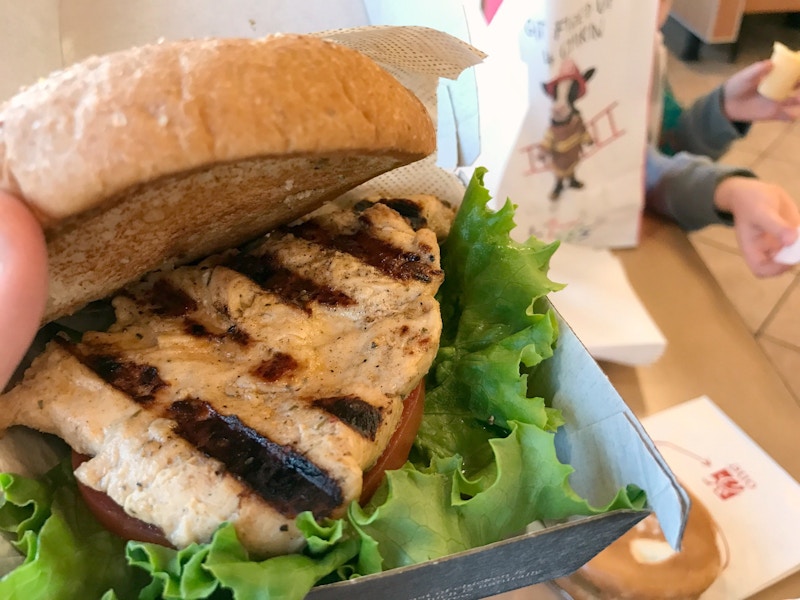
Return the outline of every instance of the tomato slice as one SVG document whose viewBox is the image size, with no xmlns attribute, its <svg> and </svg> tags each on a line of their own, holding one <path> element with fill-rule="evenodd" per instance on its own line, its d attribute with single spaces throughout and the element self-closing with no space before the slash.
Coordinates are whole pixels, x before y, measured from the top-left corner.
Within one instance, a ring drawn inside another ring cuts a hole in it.
<svg viewBox="0 0 800 600">
<path fill-rule="evenodd" d="M 404 399 L 401 420 L 386 448 L 375 464 L 369 470 L 364 473 L 362 492 L 360 499 L 362 505 L 368 501 L 383 481 L 385 471 L 399 469 L 406 462 L 423 417 L 424 403 L 424 380 Z"/>
<path fill-rule="evenodd" d="M 172 547 L 171 543 L 167 540 L 162 530 L 158 527 L 135 518 L 127 514 L 122 507 L 106 494 L 78 482 L 78 488 L 88 508 L 102 526 L 112 533 L 124 539 L 158 544 L 163 546 Z M 72 462 L 73 470 L 92 457 L 72 451 Z"/>
</svg>

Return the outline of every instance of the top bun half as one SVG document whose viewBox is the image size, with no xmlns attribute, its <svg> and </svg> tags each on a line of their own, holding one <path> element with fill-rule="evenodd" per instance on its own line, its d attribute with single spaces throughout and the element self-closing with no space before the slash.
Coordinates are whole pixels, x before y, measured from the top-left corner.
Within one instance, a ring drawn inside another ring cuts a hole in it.
<svg viewBox="0 0 800 600">
<path fill-rule="evenodd" d="M 365 55 L 313 36 L 278 35 L 260 39 L 209 39 L 150 45 L 87 60 L 55 73 L 0 105 L 0 188 L 25 200 L 43 225 L 48 245 L 50 286 L 45 322 L 67 314 L 91 301 L 105 297 L 149 271 L 168 264 L 181 264 L 244 242 L 303 215 L 344 192 L 388 170 L 422 159 L 435 150 L 435 131 L 428 113 L 417 97 Z"/>
</svg>

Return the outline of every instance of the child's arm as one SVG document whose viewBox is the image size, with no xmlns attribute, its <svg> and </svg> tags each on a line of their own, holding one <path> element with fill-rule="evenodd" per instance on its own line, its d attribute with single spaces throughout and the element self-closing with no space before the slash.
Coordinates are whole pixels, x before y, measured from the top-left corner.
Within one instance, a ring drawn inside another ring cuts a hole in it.
<svg viewBox="0 0 800 600">
<path fill-rule="evenodd" d="M 708 158 L 682 153 L 670 158 L 649 147 L 646 168 L 646 201 L 649 208 L 674 220 L 685 230 L 696 230 L 711 224 L 725 224 L 734 226 L 742 255 L 753 273 L 761 277 L 776 275 L 790 267 L 775 262 L 773 258 L 779 249 L 794 242 L 800 222 L 800 212 L 791 197 L 779 186 L 760 181 L 749 171 L 714 163 Z"/>
<path fill-rule="evenodd" d="M 749 132 L 750 123 L 733 121 L 727 117 L 723 109 L 724 87 L 720 86 L 710 93 L 698 99 L 682 112 L 673 128 L 662 133 L 670 148 L 676 152 L 688 152 L 695 155 L 705 156 L 715 161 L 726 153 L 733 142 L 742 138 Z"/>
<path fill-rule="evenodd" d="M 700 229 L 711 224 L 732 224 L 731 216 L 717 211 L 714 200 L 717 184 L 721 179 L 735 175 L 755 177 L 750 171 L 715 163 L 708 158 L 683 152 L 673 156 L 667 156 L 648 146 L 646 161 L 646 201 L 649 208 L 676 221 L 681 228 L 688 231 Z"/>
<path fill-rule="evenodd" d="M 773 67 L 769 59 L 752 64 L 739 71 L 710 93 L 698 99 L 682 113 L 673 129 L 664 133 L 671 147 L 677 152 L 683 151 L 717 160 L 727 151 L 731 143 L 745 136 L 753 122 L 769 120 L 791 121 L 800 116 L 800 91 L 780 103 L 758 94 L 758 84 Z"/>
<path fill-rule="evenodd" d="M 714 202 L 717 208 L 732 214 L 738 243 L 745 261 L 755 275 L 763 277 L 777 275 L 787 270 L 789 266 L 775 262 L 774 257 L 781 248 L 792 244 L 797 239 L 800 222 L 800 211 L 791 197 L 780 186 L 745 177 L 734 176 L 721 180 L 716 189 Z"/>
</svg>

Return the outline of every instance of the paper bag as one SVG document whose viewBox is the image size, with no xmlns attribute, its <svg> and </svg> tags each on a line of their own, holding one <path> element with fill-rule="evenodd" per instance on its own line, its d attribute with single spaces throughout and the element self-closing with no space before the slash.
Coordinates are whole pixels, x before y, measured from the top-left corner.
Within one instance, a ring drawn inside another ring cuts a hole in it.
<svg viewBox="0 0 800 600">
<path fill-rule="evenodd" d="M 521 240 L 533 235 L 548 241 L 557 239 L 598 247 L 629 247 L 636 244 L 644 193 L 643 177 L 648 101 L 656 21 L 656 2 L 637 0 L 485 0 L 468 8 L 473 43 L 490 55 L 476 70 L 479 92 L 482 146 L 478 162 L 490 169 L 487 184 L 499 205 L 509 198 L 518 205 L 516 237 Z"/>
</svg>

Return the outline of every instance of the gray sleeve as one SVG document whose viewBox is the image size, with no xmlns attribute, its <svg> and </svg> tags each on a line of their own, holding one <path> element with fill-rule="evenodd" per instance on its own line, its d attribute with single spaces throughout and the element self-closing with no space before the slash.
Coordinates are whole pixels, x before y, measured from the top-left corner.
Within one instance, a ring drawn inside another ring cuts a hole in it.
<svg viewBox="0 0 800 600">
<path fill-rule="evenodd" d="M 715 163 L 708 158 L 683 152 L 671 157 L 662 154 L 652 147 L 648 147 L 646 162 L 646 200 L 648 208 L 673 220 L 683 229 L 688 231 L 700 229 L 710 224 L 719 224 L 732 225 L 732 215 L 716 210 L 714 203 L 714 196 L 718 183 L 727 177 L 736 175 L 750 177 L 756 176 L 748 170 Z"/>
<path fill-rule="evenodd" d="M 675 129 L 672 133 L 675 150 L 708 157 L 714 161 L 725 153 L 733 142 L 743 137 L 749 130 L 751 124 L 742 122 L 731 122 L 725 115 L 722 109 L 723 103 L 723 88 L 720 86 L 709 94 L 700 98 L 682 112 Z"/>
</svg>

